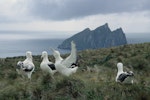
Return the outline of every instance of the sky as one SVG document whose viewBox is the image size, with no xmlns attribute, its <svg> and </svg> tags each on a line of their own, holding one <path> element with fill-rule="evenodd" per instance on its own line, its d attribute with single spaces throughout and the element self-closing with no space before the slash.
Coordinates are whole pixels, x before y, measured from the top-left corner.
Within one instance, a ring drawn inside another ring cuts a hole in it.
<svg viewBox="0 0 150 100">
<path fill-rule="evenodd" d="M 59 37 L 59 38 L 73 35 L 74 34 L 83 30 L 88 27 L 92 30 L 106 23 L 108 23 L 109 26 L 111 30 L 122 27 L 123 31 L 127 34 L 132 34 L 133 35 L 145 33 L 149 33 L 150 36 L 150 0 L 0 0 L 0 39 L 9 38 L 20 38 L 43 37 L 50 37 L 55 38 Z M 49 32 L 49 34 L 45 34 L 41 35 L 42 34 L 36 33 L 32 34 L 32 36 L 29 36 L 29 34 L 23 33 L 6 33 L 3 31 L 38 31 L 42 32 L 44 31 Z"/>
</svg>

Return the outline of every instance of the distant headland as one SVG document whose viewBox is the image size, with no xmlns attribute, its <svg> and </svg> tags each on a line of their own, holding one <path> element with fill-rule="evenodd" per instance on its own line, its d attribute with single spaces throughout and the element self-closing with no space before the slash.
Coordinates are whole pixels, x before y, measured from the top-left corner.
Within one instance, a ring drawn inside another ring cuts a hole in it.
<svg viewBox="0 0 150 100">
<path fill-rule="evenodd" d="M 116 46 L 127 44 L 127 40 L 125 34 L 122 29 L 123 28 L 119 28 L 113 31 L 111 31 L 108 25 L 108 23 L 107 23 L 103 25 L 99 27 L 98 27 L 94 30 L 89 30 L 91 29 L 87 28 L 80 32 L 67 39 L 62 42 L 63 43 L 59 45 L 58 48 L 63 49 L 70 49 L 70 42 L 73 41 L 76 43 L 77 47 L 78 50 L 93 49 L 102 48 L 106 48 Z"/>
</svg>

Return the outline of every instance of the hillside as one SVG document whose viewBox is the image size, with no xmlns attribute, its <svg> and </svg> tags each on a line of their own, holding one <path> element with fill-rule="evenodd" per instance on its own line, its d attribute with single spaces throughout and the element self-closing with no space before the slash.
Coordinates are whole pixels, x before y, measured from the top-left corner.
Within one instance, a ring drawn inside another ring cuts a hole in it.
<svg viewBox="0 0 150 100">
<path fill-rule="evenodd" d="M 123 28 L 119 28 L 113 31 L 111 31 L 107 23 L 103 25 L 98 27 L 94 30 L 89 30 L 91 29 L 87 28 L 84 30 L 63 41 L 62 44 L 59 45 L 58 48 L 63 49 L 70 49 L 70 42 L 73 41 L 77 44 L 77 49 L 80 50 L 90 49 L 105 48 L 116 46 L 127 44 L 127 42 L 125 34 L 122 29 Z"/>
<path fill-rule="evenodd" d="M 51 79 L 49 75 L 43 75 L 39 67 L 41 60 L 40 56 L 33 56 L 34 62 L 36 66 L 35 71 L 32 76 L 32 80 L 30 81 L 26 79 L 22 79 L 21 76 L 16 73 L 15 69 L 17 61 L 26 59 L 23 57 L 15 57 L 3 59 L 0 60 L 0 100 L 150 100 L 150 71 L 150 43 L 145 43 L 141 44 L 136 44 L 120 46 L 111 48 L 107 48 L 92 50 L 87 50 L 78 52 L 78 56 L 79 70 L 73 75 L 69 77 L 63 77 L 58 73 L 54 75 L 55 80 Z M 116 65 L 117 62 L 124 62 L 125 70 L 132 69 L 135 74 L 135 81 L 134 85 L 124 84 L 119 84 L 115 82 L 115 78 L 117 70 Z M 54 61 L 54 58 L 52 56 L 48 56 L 51 61 Z M 87 66 L 92 70 L 86 70 Z M 69 55 L 61 55 L 65 57 Z"/>
</svg>

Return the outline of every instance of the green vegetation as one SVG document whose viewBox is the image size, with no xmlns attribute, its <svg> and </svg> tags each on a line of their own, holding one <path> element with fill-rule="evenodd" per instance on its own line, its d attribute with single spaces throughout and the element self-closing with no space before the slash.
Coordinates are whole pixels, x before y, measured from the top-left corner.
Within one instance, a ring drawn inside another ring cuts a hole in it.
<svg viewBox="0 0 150 100">
<path fill-rule="evenodd" d="M 150 43 L 145 43 L 141 44 L 127 45 L 117 47 L 100 49 L 92 50 L 87 50 L 78 52 L 78 59 L 79 67 L 78 71 L 73 76 L 67 77 L 62 76 L 58 73 L 55 74 L 53 79 L 48 75 L 43 75 L 43 74 L 39 67 L 41 61 L 40 56 L 33 56 L 34 63 L 36 67 L 35 71 L 32 75 L 32 80 L 24 79 L 19 75 L 17 73 L 15 69 L 16 63 L 20 60 L 24 60 L 26 57 L 15 57 L 3 59 L 0 60 L 0 100 L 150 100 Z M 132 69 L 135 75 L 134 85 L 126 84 L 120 84 L 115 82 L 116 72 L 117 74 L 117 68 L 116 66 L 117 62 L 123 62 L 125 70 Z M 54 61 L 53 55 L 48 57 L 52 61 Z M 64 58 L 69 55 L 63 55 Z"/>
</svg>

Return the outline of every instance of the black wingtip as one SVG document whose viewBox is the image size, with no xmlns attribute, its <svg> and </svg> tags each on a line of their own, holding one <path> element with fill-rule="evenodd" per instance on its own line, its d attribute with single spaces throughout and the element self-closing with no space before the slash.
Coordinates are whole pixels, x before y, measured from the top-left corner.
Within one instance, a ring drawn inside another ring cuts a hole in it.
<svg viewBox="0 0 150 100">
<path fill-rule="evenodd" d="M 56 68 L 54 64 L 48 64 L 48 65 L 52 70 L 56 70 Z"/>
</svg>

